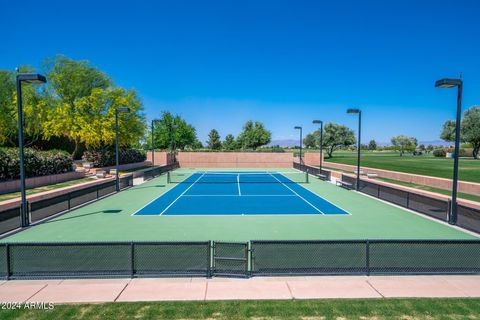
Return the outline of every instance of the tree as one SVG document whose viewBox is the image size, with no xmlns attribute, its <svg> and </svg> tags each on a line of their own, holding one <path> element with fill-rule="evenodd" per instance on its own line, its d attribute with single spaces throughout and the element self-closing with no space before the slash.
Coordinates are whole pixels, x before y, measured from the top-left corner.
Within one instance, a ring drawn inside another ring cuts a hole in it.
<svg viewBox="0 0 480 320">
<path fill-rule="evenodd" d="M 471 144 L 473 149 L 473 158 L 476 159 L 479 157 L 480 147 L 480 107 L 474 106 L 464 112 L 463 117 L 461 123 L 461 128 L 460 132 L 461 136 L 461 141 Z M 449 142 L 455 142 L 455 129 L 456 121 L 452 120 L 449 120 L 444 123 L 440 137 L 442 139 Z"/>
<path fill-rule="evenodd" d="M 376 150 L 377 148 L 377 144 L 375 140 L 370 140 L 368 147 L 368 150 Z"/>
<path fill-rule="evenodd" d="M 417 145 L 417 139 L 413 137 L 403 136 L 405 135 L 398 135 L 400 136 L 395 136 L 391 138 L 391 142 L 393 146 L 400 149 L 400 156 L 403 156 L 405 149 L 410 149 L 413 151 Z"/>
<path fill-rule="evenodd" d="M 223 141 L 222 148 L 225 150 L 233 150 L 237 149 L 237 145 L 234 137 L 232 134 L 228 134 L 225 138 L 224 143 Z"/>
<path fill-rule="evenodd" d="M 105 74 L 96 68 L 90 65 L 89 61 L 76 61 L 60 55 L 45 61 L 45 67 L 47 71 L 47 77 L 49 81 L 49 93 L 52 98 L 48 118 L 46 125 L 48 127 L 45 131 L 46 137 L 57 136 L 65 136 L 75 142 L 75 148 L 72 155 L 76 157 L 79 149 L 79 145 L 82 139 L 81 128 L 82 124 L 87 123 L 91 116 L 85 109 L 85 104 L 82 108 L 78 105 L 79 101 L 83 101 L 84 105 L 86 99 L 91 96 L 94 91 L 96 96 L 90 99 L 101 99 L 101 90 L 106 90 L 112 85 L 112 80 Z"/>
<path fill-rule="evenodd" d="M 17 102 L 15 73 L 7 70 L 0 70 L 0 145 L 14 146 L 18 145 L 18 140 L 17 123 L 18 119 L 17 108 Z M 31 85 L 24 83 L 22 85 L 22 99 L 24 123 L 23 132 L 24 130 L 24 141 L 26 146 L 31 145 L 41 137 L 47 109 L 47 99 L 43 91 L 39 91 L 45 86 Z M 32 68 L 25 66 L 20 68 L 20 72 L 33 72 Z"/>
<path fill-rule="evenodd" d="M 303 140 L 303 144 L 304 144 L 306 148 L 313 148 L 317 147 L 317 139 L 314 134 L 315 133 L 308 133 Z"/>
<path fill-rule="evenodd" d="M 471 144 L 473 149 L 473 158 L 475 159 L 479 158 L 480 146 L 480 106 L 476 106 L 469 109 L 464 113 L 463 118 L 461 125 L 461 133 L 463 141 Z"/>
<path fill-rule="evenodd" d="M 261 146 L 268 144 L 271 140 L 271 132 L 265 129 L 263 123 L 259 122 L 247 121 L 243 127 L 243 131 L 239 135 L 237 140 L 243 149 L 255 149 Z"/>
<path fill-rule="evenodd" d="M 427 153 L 429 153 L 433 151 L 434 150 L 434 146 L 432 145 L 428 145 L 426 148 Z"/>
<path fill-rule="evenodd" d="M 209 139 L 207 143 L 208 144 L 208 148 L 212 150 L 219 150 L 221 147 L 222 146 L 219 133 L 218 132 L 216 129 L 212 129 L 208 135 Z"/>
<path fill-rule="evenodd" d="M 333 123 L 328 123 L 324 126 L 323 145 L 326 150 L 328 157 L 331 158 L 335 150 L 342 147 L 348 147 L 356 142 L 355 136 L 353 131 L 347 127 L 339 124 Z"/>
<path fill-rule="evenodd" d="M 201 142 L 199 147 L 195 128 L 178 115 L 174 116 L 169 112 L 163 111 L 160 120 L 155 124 L 154 135 L 154 139 L 155 147 L 159 149 L 167 149 L 170 147 L 173 130 L 173 141 L 176 148 L 183 150 L 188 147 L 194 149 L 201 148 Z M 177 125 L 176 129 L 172 130 L 173 125 Z"/>
</svg>

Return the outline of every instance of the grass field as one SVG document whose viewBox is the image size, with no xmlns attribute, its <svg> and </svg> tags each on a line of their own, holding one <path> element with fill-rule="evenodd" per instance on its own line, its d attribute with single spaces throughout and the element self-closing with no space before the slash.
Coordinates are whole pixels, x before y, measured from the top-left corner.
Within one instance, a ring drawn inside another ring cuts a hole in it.
<svg viewBox="0 0 480 320">
<path fill-rule="evenodd" d="M 63 215 L 3 239 L 2 242 L 89 241 L 145 241 L 154 240 L 177 241 L 213 240 L 236 241 L 261 240 L 310 240 L 333 239 L 471 239 L 475 237 L 459 230 L 364 195 L 343 189 L 317 179 L 311 179 L 310 183 L 302 186 L 350 213 L 350 215 L 276 215 L 190 216 L 165 215 L 161 216 L 133 216 L 131 215 L 176 185 L 167 183 L 166 176 L 162 175 L 143 184 L 129 189 Z"/>
<path fill-rule="evenodd" d="M 423 185 L 420 185 L 412 183 L 396 180 L 380 177 L 378 177 L 375 179 L 395 184 L 409 187 L 417 189 L 422 190 L 428 191 L 445 195 L 451 196 L 452 191 L 450 190 L 441 189 Z M 474 195 L 463 193 L 458 193 L 458 198 L 469 200 L 473 201 L 480 202 L 480 196 L 478 195 Z"/>
<path fill-rule="evenodd" d="M 480 319 L 480 299 L 372 299 L 368 300 L 350 299 L 336 300 L 305 300 L 283 301 L 222 301 L 200 302 L 176 302 L 120 303 L 77 305 L 59 305 L 51 310 L 0 310 L 1 320 L 26 319 L 46 320 L 55 319 L 99 320 L 120 319 L 203 319 L 216 320 L 237 319 L 276 320 L 280 319 L 325 320 L 381 320 L 388 319 L 409 320 Z"/>
<path fill-rule="evenodd" d="M 453 174 L 453 159 L 441 158 L 436 158 L 430 155 L 416 156 L 409 154 L 405 154 L 401 158 L 398 152 L 376 152 L 362 151 L 361 165 L 367 167 L 382 169 L 415 174 L 433 176 L 443 178 L 452 178 Z M 475 160 L 471 158 L 461 158 L 459 164 L 459 179 L 461 180 L 480 183 L 480 160 Z M 336 151 L 331 159 L 325 159 L 325 165 L 328 166 L 328 162 L 341 163 L 341 164 L 356 165 L 357 157 L 356 152 L 340 151 Z"/>
<path fill-rule="evenodd" d="M 55 184 L 48 185 L 34 188 L 27 189 L 26 192 L 27 195 L 30 195 L 42 192 L 49 191 L 57 189 L 75 185 L 86 182 L 91 181 L 93 181 L 92 178 L 81 178 L 67 181 Z M 0 195 L 0 201 L 3 201 L 20 197 L 20 192 L 11 192 L 13 193 L 9 193 Z"/>
</svg>

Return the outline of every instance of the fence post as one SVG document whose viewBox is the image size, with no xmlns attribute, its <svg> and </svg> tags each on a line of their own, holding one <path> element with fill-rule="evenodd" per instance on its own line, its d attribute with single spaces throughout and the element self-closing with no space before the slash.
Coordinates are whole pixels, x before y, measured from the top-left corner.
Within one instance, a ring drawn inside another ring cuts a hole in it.
<svg viewBox="0 0 480 320">
<path fill-rule="evenodd" d="M 135 266 L 134 261 L 134 243 L 135 242 L 131 241 L 130 246 L 130 250 L 131 270 L 130 270 L 131 272 L 130 275 L 132 279 L 134 276 L 135 271 L 134 266 Z"/>
<path fill-rule="evenodd" d="M 214 266 L 213 267 L 214 262 L 214 258 L 212 252 L 214 249 L 214 242 L 210 241 L 208 243 L 208 255 L 207 274 L 207 278 L 211 278 L 213 274 L 213 270 Z"/>
<path fill-rule="evenodd" d="M 10 261 L 10 246 L 7 242 L 6 247 L 6 280 L 9 280 L 11 272 Z"/>
<path fill-rule="evenodd" d="M 380 185 L 377 184 L 377 198 L 380 198 Z"/>
<path fill-rule="evenodd" d="M 446 221 L 448 222 L 450 218 L 452 207 L 452 203 L 451 199 L 448 199 L 447 204 L 448 208 L 447 206 L 447 212 Z"/>
<path fill-rule="evenodd" d="M 410 192 L 407 192 L 407 197 L 406 201 L 407 199 L 406 207 L 409 208 L 410 206 L 409 207 L 410 201 Z"/>
<path fill-rule="evenodd" d="M 70 211 L 71 207 L 71 192 L 68 192 L 67 195 L 67 201 L 68 211 Z"/>
<path fill-rule="evenodd" d="M 96 199 L 99 199 L 99 185 L 96 185 Z"/>
<path fill-rule="evenodd" d="M 370 276 L 370 241 L 368 240 L 366 240 L 366 270 L 367 276 Z"/>
</svg>

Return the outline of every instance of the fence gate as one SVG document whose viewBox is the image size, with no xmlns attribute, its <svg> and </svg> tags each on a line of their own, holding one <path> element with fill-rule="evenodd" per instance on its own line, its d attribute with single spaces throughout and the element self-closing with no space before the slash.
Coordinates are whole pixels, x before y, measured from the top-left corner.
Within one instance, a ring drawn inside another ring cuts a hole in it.
<svg viewBox="0 0 480 320">
<path fill-rule="evenodd" d="M 228 242 L 213 242 L 213 268 L 212 270 L 213 276 L 233 276 L 246 277 L 249 275 L 248 268 L 248 253 L 249 255 L 248 243 Z"/>
</svg>

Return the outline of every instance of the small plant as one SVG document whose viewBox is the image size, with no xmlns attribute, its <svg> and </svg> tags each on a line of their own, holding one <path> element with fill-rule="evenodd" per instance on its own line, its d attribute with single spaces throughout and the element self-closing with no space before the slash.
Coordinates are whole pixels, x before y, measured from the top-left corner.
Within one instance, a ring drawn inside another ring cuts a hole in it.
<svg viewBox="0 0 480 320">
<path fill-rule="evenodd" d="M 433 153 L 434 157 L 446 157 L 446 151 L 443 149 L 436 149 L 432 151 L 434 152 Z"/>
</svg>

